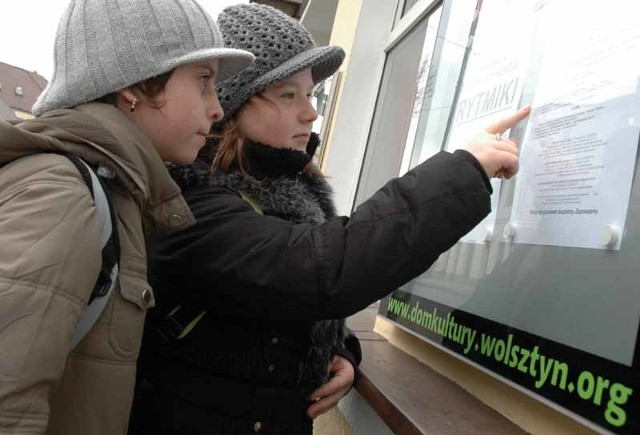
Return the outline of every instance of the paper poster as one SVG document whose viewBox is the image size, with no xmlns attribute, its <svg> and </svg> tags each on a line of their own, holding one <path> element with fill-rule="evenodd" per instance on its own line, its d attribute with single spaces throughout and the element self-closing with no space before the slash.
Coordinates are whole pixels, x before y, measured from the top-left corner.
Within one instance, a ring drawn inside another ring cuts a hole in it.
<svg viewBox="0 0 640 435">
<path fill-rule="evenodd" d="M 514 242 L 599 249 L 620 249 L 632 184 L 639 136 L 640 114 L 640 15 L 628 13 L 627 8 L 616 7 L 617 0 L 603 8 L 591 3 L 570 1 L 550 3 L 541 18 L 549 40 L 544 56 L 521 154 L 521 170 L 517 177 L 516 192 L 509 226 Z M 575 12 L 577 7 L 580 11 L 580 20 L 573 24 L 569 33 L 562 24 L 563 18 Z"/>
</svg>

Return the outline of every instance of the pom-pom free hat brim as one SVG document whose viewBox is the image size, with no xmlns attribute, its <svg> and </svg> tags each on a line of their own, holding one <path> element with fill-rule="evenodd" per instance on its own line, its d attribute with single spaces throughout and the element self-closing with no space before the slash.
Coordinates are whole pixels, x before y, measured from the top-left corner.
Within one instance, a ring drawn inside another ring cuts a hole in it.
<svg viewBox="0 0 640 435">
<path fill-rule="evenodd" d="M 252 64 L 255 58 L 253 54 L 243 50 L 228 48 L 210 48 L 193 52 L 169 61 L 162 65 L 162 69 L 167 70 L 171 70 L 181 65 L 197 62 L 215 59 L 219 60 L 219 67 L 217 77 L 217 82 L 220 82 L 237 74 Z"/>
<path fill-rule="evenodd" d="M 318 83 L 335 73 L 342 63 L 346 54 L 342 48 L 335 46 L 325 46 L 312 48 L 296 55 L 256 79 L 250 89 L 248 94 L 253 95 L 260 92 L 272 84 L 286 79 L 308 68 L 311 68 L 314 84 Z"/>
</svg>

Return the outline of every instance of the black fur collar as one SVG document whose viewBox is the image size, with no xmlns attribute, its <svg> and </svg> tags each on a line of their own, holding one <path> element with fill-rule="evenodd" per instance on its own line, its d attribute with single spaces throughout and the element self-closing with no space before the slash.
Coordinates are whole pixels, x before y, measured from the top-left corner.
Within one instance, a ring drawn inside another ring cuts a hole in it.
<svg viewBox="0 0 640 435">
<path fill-rule="evenodd" d="M 262 179 L 268 177 L 279 177 L 283 176 L 291 178 L 295 177 L 300 174 L 311 160 L 320 142 L 317 133 L 312 133 L 305 152 L 300 151 L 289 148 L 277 148 L 251 141 L 246 141 L 244 147 L 249 166 L 248 171 L 255 179 Z"/>
<path fill-rule="evenodd" d="M 297 223 L 307 223 L 318 224 L 323 222 L 328 218 L 335 217 L 336 213 L 331 199 L 332 191 L 330 187 L 323 178 L 310 176 L 306 174 L 301 174 L 294 178 L 283 176 L 275 178 L 264 178 L 260 180 L 240 173 L 235 172 L 230 174 L 216 174 L 210 180 L 210 184 L 226 188 L 249 195 L 261 206 L 264 214 L 279 217 Z"/>
</svg>

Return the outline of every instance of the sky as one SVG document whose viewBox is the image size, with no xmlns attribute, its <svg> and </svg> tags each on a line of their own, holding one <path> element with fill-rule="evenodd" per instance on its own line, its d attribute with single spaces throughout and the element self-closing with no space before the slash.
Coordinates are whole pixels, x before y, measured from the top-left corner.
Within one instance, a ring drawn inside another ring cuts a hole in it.
<svg viewBox="0 0 640 435">
<path fill-rule="evenodd" d="M 4 21 L 0 27 L 0 61 L 15 66 L 31 71 L 35 71 L 49 81 L 53 71 L 53 52 L 54 40 L 58 22 L 69 0 L 2 0 L 0 8 Z M 248 3 L 248 0 L 197 0 L 215 19 L 222 9 L 229 5 L 241 3 Z"/>
</svg>

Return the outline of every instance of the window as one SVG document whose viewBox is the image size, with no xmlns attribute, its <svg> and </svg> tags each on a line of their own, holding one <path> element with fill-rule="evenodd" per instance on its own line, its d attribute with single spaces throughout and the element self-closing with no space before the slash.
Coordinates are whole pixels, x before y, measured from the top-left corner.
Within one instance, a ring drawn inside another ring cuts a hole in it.
<svg viewBox="0 0 640 435">
<path fill-rule="evenodd" d="M 640 176 L 638 153 L 640 129 L 640 5 L 624 0 L 610 0 L 606 5 L 568 0 L 487 0 L 475 2 L 444 2 L 440 11 L 416 22 L 407 35 L 389 49 L 357 196 L 364 200 L 388 179 L 416 165 L 442 149 L 459 146 L 468 127 L 485 127 L 490 117 L 532 102 L 534 111 L 527 121 L 511 132 L 521 143 L 521 170 L 516 179 L 494 187 L 494 220 L 487 228 L 486 237 L 461 241 L 440 257 L 430 270 L 403 286 L 382 302 L 380 313 L 396 323 L 544 399 L 571 416 L 609 433 L 640 433 L 640 421 L 634 394 L 640 390 L 640 276 L 634 272 L 640 253 Z M 566 20 L 574 20 L 569 33 Z M 437 29 L 435 41 L 429 31 Z M 439 12 L 439 24 L 432 23 Z"/>
<path fill-rule="evenodd" d="M 408 132 L 411 115 L 416 97 L 418 72 L 420 64 L 420 54 L 423 49 L 429 18 L 426 17 L 395 45 L 387 56 L 366 151 L 361 175 L 356 195 L 356 204 L 370 196 L 389 179 L 397 176 L 402 161 L 403 147 Z M 432 46 L 426 49 L 431 52 Z"/>
</svg>

